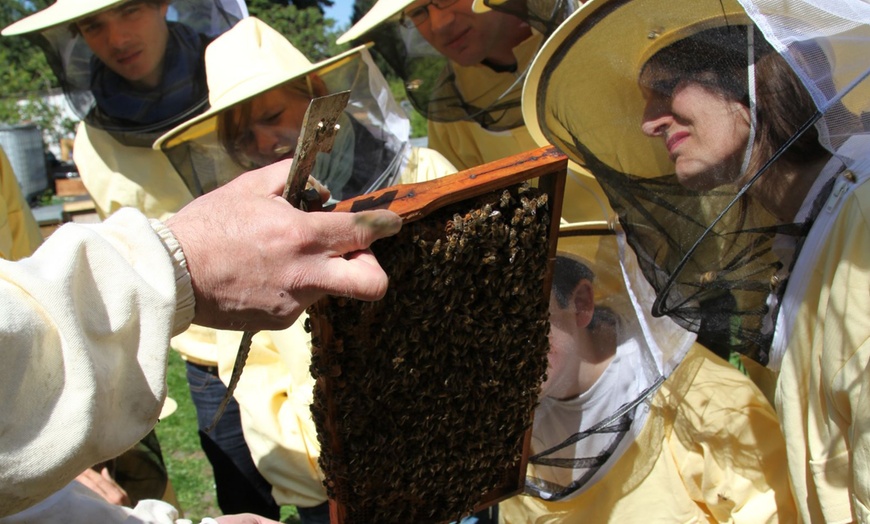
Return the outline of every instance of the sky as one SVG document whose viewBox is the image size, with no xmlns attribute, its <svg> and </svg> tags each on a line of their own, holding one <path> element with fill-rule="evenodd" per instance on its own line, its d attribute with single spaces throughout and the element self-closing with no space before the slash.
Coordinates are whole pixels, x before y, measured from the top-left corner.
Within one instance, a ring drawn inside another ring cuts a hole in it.
<svg viewBox="0 0 870 524">
<path fill-rule="evenodd" d="M 338 26 L 349 26 L 353 10 L 354 0 L 333 0 L 333 6 L 325 9 L 325 16 L 334 20 L 336 20 Z"/>
</svg>

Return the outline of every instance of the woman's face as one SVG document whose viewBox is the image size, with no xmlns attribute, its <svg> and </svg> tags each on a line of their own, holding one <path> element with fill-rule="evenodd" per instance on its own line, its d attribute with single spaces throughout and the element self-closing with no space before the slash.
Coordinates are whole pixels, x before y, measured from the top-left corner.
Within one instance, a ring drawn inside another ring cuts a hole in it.
<svg viewBox="0 0 870 524">
<path fill-rule="evenodd" d="M 294 155 L 305 113 L 312 98 L 285 86 L 279 86 L 256 97 L 251 102 L 250 125 L 242 131 L 235 143 L 236 150 L 254 164 L 260 166 L 267 165 Z"/>
<path fill-rule="evenodd" d="M 644 82 L 648 87 L 644 89 L 646 104 L 643 116 L 642 131 L 648 136 L 662 138 L 675 167 L 676 176 L 682 185 L 693 190 L 707 190 L 736 181 L 739 176 L 749 137 L 750 121 L 748 109 L 741 103 L 730 100 L 699 83 L 688 81 L 677 82 L 672 89 L 655 89 L 656 84 L 665 85 L 666 79 L 645 78 Z"/>
</svg>

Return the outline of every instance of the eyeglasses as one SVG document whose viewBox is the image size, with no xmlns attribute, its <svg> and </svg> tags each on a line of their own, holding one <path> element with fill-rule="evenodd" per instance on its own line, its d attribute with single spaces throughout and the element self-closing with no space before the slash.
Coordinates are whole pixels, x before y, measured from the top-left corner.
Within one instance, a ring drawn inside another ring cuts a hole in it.
<svg viewBox="0 0 870 524">
<path fill-rule="evenodd" d="M 429 0 L 427 3 L 413 8 L 406 12 L 403 12 L 400 21 L 401 24 L 407 28 L 413 28 L 420 25 L 429 19 L 429 5 L 433 6 L 438 9 L 442 10 L 455 4 L 458 0 Z"/>
</svg>

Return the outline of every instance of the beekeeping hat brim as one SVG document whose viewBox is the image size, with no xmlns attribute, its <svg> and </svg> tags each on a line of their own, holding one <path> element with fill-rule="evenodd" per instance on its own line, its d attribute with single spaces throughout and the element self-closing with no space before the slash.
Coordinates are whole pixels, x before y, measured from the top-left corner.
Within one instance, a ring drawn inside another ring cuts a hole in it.
<svg viewBox="0 0 870 524">
<path fill-rule="evenodd" d="M 70 23 L 103 10 L 117 6 L 130 0 L 92 0 L 88 1 L 78 0 L 57 0 L 54 4 L 20 20 L 6 27 L 2 32 L 3 36 L 19 35 L 38 31 L 66 23 Z"/>
<path fill-rule="evenodd" d="M 491 11 L 490 5 L 503 3 L 503 0 L 493 0 L 489 1 L 483 0 L 474 0 L 472 4 L 472 12 L 477 13 L 485 13 Z"/>
<path fill-rule="evenodd" d="M 379 0 L 363 17 L 346 32 L 339 37 L 336 42 L 341 45 L 358 39 L 388 21 L 398 21 L 401 13 L 404 9 L 416 0 Z"/>
<path fill-rule="evenodd" d="M 175 127 L 157 139 L 153 145 L 154 149 L 174 146 L 180 143 L 206 134 L 214 130 L 216 118 L 218 114 L 276 87 L 312 73 L 321 73 L 327 71 L 360 52 L 365 46 L 360 46 L 323 61 L 312 63 L 282 35 L 260 20 L 254 17 L 247 17 L 209 44 L 205 53 L 205 64 L 209 95 L 209 110 Z"/>
<path fill-rule="evenodd" d="M 480 14 L 489 12 L 495 8 L 497 10 L 501 9 L 511 13 L 519 11 L 524 11 L 528 8 L 526 4 L 526 0 L 473 0 L 472 5 L 472 12 Z"/>
<path fill-rule="evenodd" d="M 525 123 L 536 142 L 541 145 L 552 143 L 581 165 L 587 164 L 576 144 L 608 166 L 621 172 L 643 177 L 655 177 L 673 173 L 673 167 L 663 141 L 650 139 L 640 131 L 645 102 L 638 84 L 638 77 L 644 64 L 658 51 L 677 41 L 708 28 L 731 24 L 745 25 L 749 19 L 736 0 L 697 0 L 676 9 L 670 0 L 592 0 L 570 16 L 552 35 L 537 55 L 524 85 L 523 112 Z"/>
<path fill-rule="evenodd" d="M 161 420 L 166 419 L 176 411 L 178 407 L 177 402 L 172 398 L 167 396 L 161 409 L 158 419 Z"/>
</svg>

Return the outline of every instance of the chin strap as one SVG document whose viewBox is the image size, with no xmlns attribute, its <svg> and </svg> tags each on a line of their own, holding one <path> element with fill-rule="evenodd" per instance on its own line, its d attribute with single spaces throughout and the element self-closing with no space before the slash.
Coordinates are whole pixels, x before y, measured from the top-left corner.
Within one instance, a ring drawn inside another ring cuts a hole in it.
<svg viewBox="0 0 870 524">
<path fill-rule="evenodd" d="M 747 86 L 749 102 L 750 129 L 745 153 L 740 171 L 740 175 L 738 180 L 742 180 L 748 170 L 753 150 L 757 124 L 756 85 L 756 81 L 754 57 L 754 26 L 748 23 L 747 28 Z"/>
</svg>

